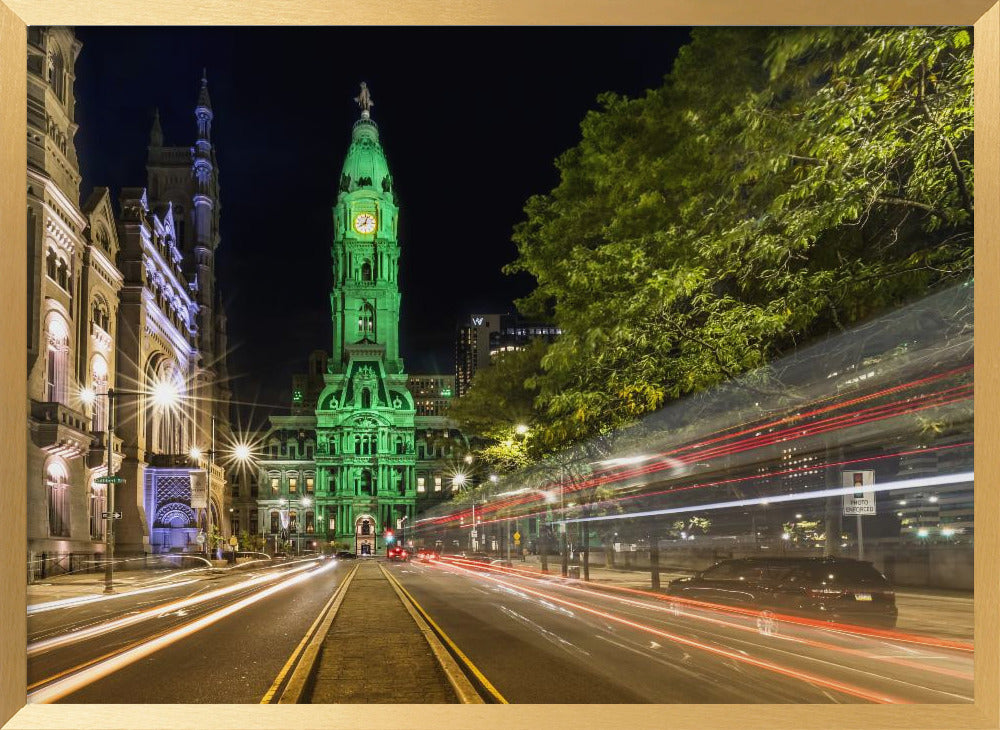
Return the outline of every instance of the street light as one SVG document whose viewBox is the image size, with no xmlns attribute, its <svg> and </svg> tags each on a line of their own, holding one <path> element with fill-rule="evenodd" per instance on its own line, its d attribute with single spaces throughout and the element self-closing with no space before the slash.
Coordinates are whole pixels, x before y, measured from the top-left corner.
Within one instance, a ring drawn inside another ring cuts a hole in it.
<svg viewBox="0 0 1000 730">
<path fill-rule="evenodd" d="M 279 506 L 283 507 L 288 506 L 288 509 L 282 510 L 290 514 L 290 508 L 292 503 L 302 507 L 309 507 L 312 503 L 311 499 L 307 496 L 294 499 L 283 497 L 279 499 Z M 296 549 L 296 554 L 301 554 L 301 533 L 299 520 L 300 516 L 297 512 L 295 525 Z"/>
<path fill-rule="evenodd" d="M 114 402 L 116 397 L 127 396 L 145 396 L 151 394 L 143 391 L 108 388 L 105 393 L 98 393 L 87 387 L 80 392 L 81 401 L 91 406 L 101 395 L 108 399 L 108 406 L 106 436 L 108 452 L 107 457 L 107 474 L 94 480 L 107 485 L 107 500 L 105 546 L 105 583 L 104 594 L 114 593 L 113 580 L 113 567 L 115 542 L 114 538 L 115 500 L 115 485 L 125 482 L 122 477 L 113 473 Z M 161 381 L 154 384 L 151 390 L 154 405 L 166 408 L 175 405 L 180 396 L 177 387 L 167 381 Z"/>
</svg>

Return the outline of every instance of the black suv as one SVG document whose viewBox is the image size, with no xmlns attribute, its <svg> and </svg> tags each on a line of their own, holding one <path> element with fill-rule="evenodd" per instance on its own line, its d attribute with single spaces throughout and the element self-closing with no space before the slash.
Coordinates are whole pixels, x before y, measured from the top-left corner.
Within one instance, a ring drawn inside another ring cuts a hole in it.
<svg viewBox="0 0 1000 730">
<path fill-rule="evenodd" d="M 724 560 L 690 578 L 682 578 L 669 582 L 667 594 L 711 603 L 767 609 L 782 613 L 832 621 L 895 628 L 897 617 L 894 592 L 888 581 L 871 563 L 841 557 L 809 558 L 790 558 L 777 557 Z"/>
</svg>

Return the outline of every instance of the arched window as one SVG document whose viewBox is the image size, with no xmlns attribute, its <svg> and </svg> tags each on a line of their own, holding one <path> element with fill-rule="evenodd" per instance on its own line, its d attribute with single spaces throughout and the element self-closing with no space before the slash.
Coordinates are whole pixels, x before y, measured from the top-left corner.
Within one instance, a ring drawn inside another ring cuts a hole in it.
<svg viewBox="0 0 1000 730">
<path fill-rule="evenodd" d="M 154 396 L 150 399 L 147 411 L 147 433 L 151 442 L 153 452 L 161 454 L 181 454 L 187 451 L 184 420 L 187 412 L 183 405 L 185 395 L 184 384 L 175 364 L 154 357 L 146 367 L 146 381 Z M 168 403 L 157 403 L 156 392 L 162 388 L 174 392 Z"/>
<path fill-rule="evenodd" d="M 373 279 L 372 265 L 367 259 L 362 263 L 361 270 L 361 278 L 362 282 L 371 282 Z"/>
<path fill-rule="evenodd" d="M 108 391 L 108 368 L 105 359 L 100 355 L 95 355 L 92 362 L 91 371 L 91 388 L 96 396 L 92 408 L 92 430 L 98 432 L 107 430 L 108 401 L 106 395 Z"/>
<path fill-rule="evenodd" d="M 360 490 L 362 494 L 373 495 L 373 479 L 371 470 L 367 469 L 363 469 L 361 473 L 360 482 Z"/>
<path fill-rule="evenodd" d="M 102 484 L 92 483 L 90 488 L 89 503 L 89 513 L 90 535 L 92 540 L 101 540 L 104 538 L 106 521 L 102 518 L 102 514 L 107 508 L 107 504 L 106 485 Z"/>
<path fill-rule="evenodd" d="M 373 306 L 369 303 L 365 302 L 360 306 L 358 314 L 358 333 L 366 336 L 374 332 L 374 324 L 375 312 Z"/>
<path fill-rule="evenodd" d="M 98 230 L 96 238 L 98 243 L 104 251 L 110 253 L 111 251 L 110 238 L 103 227 Z"/>
<path fill-rule="evenodd" d="M 59 50 L 55 50 L 49 55 L 48 70 L 48 80 L 56 96 L 61 102 L 65 102 L 65 65 L 62 54 Z"/>
<path fill-rule="evenodd" d="M 59 260 L 57 254 L 53 249 L 49 248 L 47 251 L 46 262 L 46 270 L 48 277 L 54 281 L 56 281 L 58 276 L 58 264 Z"/>
<path fill-rule="evenodd" d="M 107 332 L 110 332 L 110 319 L 109 308 L 107 304 L 102 298 L 99 297 L 94 300 L 92 308 L 92 317 L 94 324 Z"/>
<path fill-rule="evenodd" d="M 54 315 L 50 318 L 47 328 L 47 351 L 45 396 L 47 402 L 56 402 L 65 403 L 67 386 L 68 368 L 69 330 L 64 320 L 59 315 Z"/>
<path fill-rule="evenodd" d="M 49 536 L 69 537 L 70 533 L 69 514 L 69 485 L 68 474 L 64 464 L 58 460 L 53 460 L 48 466 L 46 472 L 49 513 Z"/>
<path fill-rule="evenodd" d="M 69 291 L 69 281 L 68 266 L 63 259 L 59 258 L 57 262 L 57 266 L 56 281 L 64 290 Z"/>
<path fill-rule="evenodd" d="M 361 525 L 361 535 L 371 535 L 371 525 L 369 519 L 363 519 Z"/>
<path fill-rule="evenodd" d="M 371 408 L 371 390 L 368 388 L 362 388 L 362 408 Z"/>
</svg>

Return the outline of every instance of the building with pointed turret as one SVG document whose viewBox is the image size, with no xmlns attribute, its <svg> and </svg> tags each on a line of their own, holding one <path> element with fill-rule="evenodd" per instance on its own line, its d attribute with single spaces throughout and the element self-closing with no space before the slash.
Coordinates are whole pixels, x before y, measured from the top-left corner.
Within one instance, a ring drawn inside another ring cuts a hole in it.
<svg viewBox="0 0 1000 730">
<path fill-rule="evenodd" d="M 262 534 L 274 550 L 286 539 L 295 551 L 334 544 L 363 556 L 383 552 L 388 534 L 412 524 L 418 506 L 444 498 L 457 486 L 452 478 L 462 468 L 469 444 L 442 412 L 454 381 L 450 375 L 407 375 L 399 350 L 399 320 L 401 301 L 399 282 L 401 247 L 398 237 L 398 203 L 393 180 L 375 121 L 371 117 L 372 100 L 365 84 L 356 100 L 361 108 L 339 178 L 333 216 L 331 311 L 331 354 L 319 350 L 310 355 L 308 373 L 293 379 L 291 415 L 271 417 L 269 430 L 262 436 L 263 458 L 256 474 L 249 475 L 236 490 L 241 499 L 234 505 L 233 526 L 247 524 L 249 534 Z M 417 386 L 422 398 L 418 406 L 411 386 Z"/>
<path fill-rule="evenodd" d="M 192 459 L 189 452 L 196 445 L 208 453 L 214 437 L 219 441 L 229 432 L 225 321 L 215 284 L 214 253 L 220 241 L 218 170 L 210 135 L 213 114 L 204 77 L 195 107 L 195 146 L 165 147 L 158 117 L 154 119 L 149 148 L 147 187 L 122 188 L 117 207 L 108 187 L 97 188 L 80 205 L 80 173 L 75 144 L 74 63 L 82 48 L 71 29 L 34 27 L 28 29 L 28 353 L 29 440 L 28 445 L 28 576 L 79 569 L 104 552 L 110 501 L 106 479 L 111 473 L 124 480 L 114 487 L 116 554 L 123 555 L 200 550 L 195 536 L 215 525 L 228 532 L 225 472 L 209 458 Z M 152 396 L 161 387 L 180 396 L 171 407 L 159 407 Z M 108 448 L 109 424 L 115 429 Z"/>
</svg>

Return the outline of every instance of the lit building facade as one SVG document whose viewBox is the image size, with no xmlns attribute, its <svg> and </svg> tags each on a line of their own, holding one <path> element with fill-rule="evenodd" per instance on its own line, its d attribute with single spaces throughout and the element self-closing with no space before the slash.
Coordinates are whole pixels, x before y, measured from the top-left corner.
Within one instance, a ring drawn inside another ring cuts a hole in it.
<svg viewBox="0 0 1000 730">
<path fill-rule="evenodd" d="M 251 525 L 247 532 L 263 536 L 270 550 L 287 541 L 293 551 L 329 548 L 331 544 L 361 555 L 379 555 L 385 548 L 386 530 L 406 529 L 423 503 L 444 498 L 452 487 L 452 476 L 468 449 L 467 442 L 445 413 L 455 384 L 451 375 L 407 375 L 399 351 L 399 318 L 401 299 L 398 282 L 401 249 L 397 234 L 398 207 L 392 176 L 362 90 L 361 117 L 355 124 L 339 181 L 338 197 L 333 209 L 334 235 L 331 248 L 333 279 L 331 292 L 332 352 L 315 351 L 309 356 L 307 373 L 293 376 L 289 415 L 271 415 L 267 429 L 258 438 L 260 457 L 254 473 L 242 478 L 232 512 L 232 525 Z"/>
<path fill-rule="evenodd" d="M 216 384 L 225 377 L 225 322 L 213 296 L 214 270 L 211 253 L 218 244 L 218 180 L 209 134 L 211 111 L 204 80 L 195 113 L 199 133 L 195 147 L 164 148 L 155 123 L 150 153 L 149 188 L 123 188 L 117 213 L 108 188 L 96 188 L 80 206 L 80 174 L 75 145 L 74 63 L 82 47 L 69 28 L 33 28 L 28 31 L 28 344 L 28 532 L 29 576 L 73 569 L 104 549 L 108 488 L 96 479 L 108 475 L 108 418 L 113 416 L 112 471 L 126 480 L 115 491 L 117 554 L 196 549 L 195 534 L 208 526 L 210 513 L 220 525 L 225 503 L 224 473 L 216 468 L 206 480 L 206 464 L 192 463 L 186 453 L 194 445 L 207 445 L 213 416 L 219 433 L 228 432 L 228 394 Z M 149 396 L 155 384 L 168 384 L 179 397 L 174 408 L 157 409 Z M 200 478 L 213 485 L 202 509 L 192 503 L 191 482 Z M 156 148 L 172 151 L 173 164 L 155 168 Z M 120 393 L 109 413 L 109 388 Z"/>
<path fill-rule="evenodd" d="M 466 322 L 458 324 L 456 340 L 455 395 L 459 398 L 467 392 L 476 371 L 490 364 L 491 359 L 504 352 L 523 349 L 534 340 L 541 338 L 551 342 L 561 333 L 560 329 L 550 324 L 535 323 L 524 321 L 516 314 L 472 314 Z"/>
</svg>

